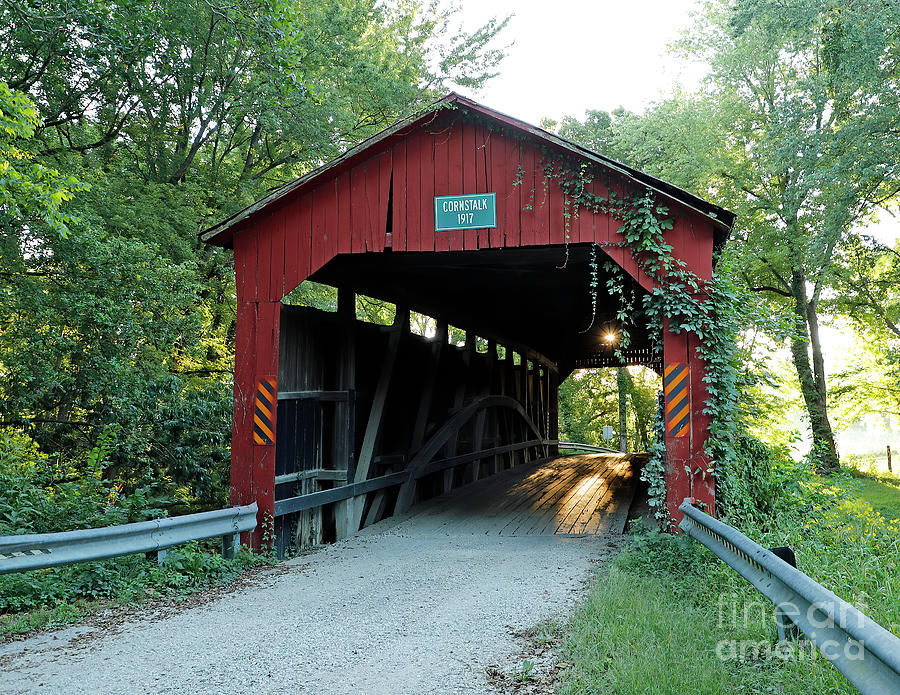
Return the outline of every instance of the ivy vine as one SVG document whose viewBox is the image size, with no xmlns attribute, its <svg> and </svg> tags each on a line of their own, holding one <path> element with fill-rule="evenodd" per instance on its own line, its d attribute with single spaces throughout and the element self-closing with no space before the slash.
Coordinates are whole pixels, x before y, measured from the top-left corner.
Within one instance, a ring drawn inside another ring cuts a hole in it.
<svg viewBox="0 0 900 695">
<path fill-rule="evenodd" d="M 672 246 L 665 241 L 665 233 L 675 227 L 668 207 L 658 201 L 656 193 L 646 187 L 624 196 L 610 190 L 606 197 L 590 192 L 591 174 L 586 162 L 573 163 L 557 157 L 543 165 L 546 182 L 555 181 L 565 195 L 565 238 L 568 246 L 571 222 L 582 211 L 605 214 L 619 221 L 621 240 L 599 245 L 627 248 L 640 269 L 654 280 L 654 289 L 642 298 L 644 328 L 654 339 L 654 350 L 661 356 L 664 321 L 674 333 L 689 332 L 699 337 L 698 355 L 707 365 L 705 380 L 709 396 L 702 411 L 711 416 L 712 423 L 705 447 L 710 460 L 709 473 L 721 481 L 736 464 L 736 450 L 742 430 L 737 405 L 739 367 L 735 340 L 742 326 L 739 294 L 727 279 L 727 274 L 714 273 L 711 282 L 704 282 L 686 267 L 686 263 L 672 255 Z M 616 320 L 620 338 L 616 350 L 617 358 L 624 359 L 636 321 L 634 283 L 627 282 L 622 267 L 612 261 L 605 261 L 606 289 L 609 295 L 618 299 Z M 659 411 L 656 424 L 656 441 L 650 453 L 652 458 L 641 475 L 650 485 L 651 504 L 658 518 L 667 520 L 665 477 L 666 473 L 663 416 Z M 599 270 L 596 253 L 592 252 L 590 262 L 590 282 L 592 317 L 596 314 Z M 729 489 L 726 481 L 721 486 L 723 493 Z M 727 493 L 722 502 L 728 504 Z"/>
</svg>

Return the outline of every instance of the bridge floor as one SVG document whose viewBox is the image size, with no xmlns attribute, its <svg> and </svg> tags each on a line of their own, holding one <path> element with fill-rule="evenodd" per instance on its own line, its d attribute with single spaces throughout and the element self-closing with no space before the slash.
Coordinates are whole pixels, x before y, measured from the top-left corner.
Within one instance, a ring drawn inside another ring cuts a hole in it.
<svg viewBox="0 0 900 695">
<path fill-rule="evenodd" d="M 623 532 L 634 495 L 639 455 L 619 454 L 592 454 L 560 457 L 541 464 L 523 465 L 458 489 L 447 495 L 431 500 L 411 510 L 416 516 L 415 528 L 419 533 L 474 534 L 513 536 L 546 535 L 594 535 Z"/>
</svg>

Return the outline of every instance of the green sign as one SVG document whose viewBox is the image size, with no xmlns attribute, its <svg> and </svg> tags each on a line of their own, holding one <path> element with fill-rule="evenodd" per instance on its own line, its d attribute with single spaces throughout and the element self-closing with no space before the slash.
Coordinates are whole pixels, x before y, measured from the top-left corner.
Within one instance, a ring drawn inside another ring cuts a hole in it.
<svg viewBox="0 0 900 695">
<path fill-rule="evenodd" d="M 463 230 L 485 228 L 493 228 L 497 227 L 496 204 L 496 193 L 491 193 L 435 197 L 435 231 L 442 231 Z"/>
</svg>

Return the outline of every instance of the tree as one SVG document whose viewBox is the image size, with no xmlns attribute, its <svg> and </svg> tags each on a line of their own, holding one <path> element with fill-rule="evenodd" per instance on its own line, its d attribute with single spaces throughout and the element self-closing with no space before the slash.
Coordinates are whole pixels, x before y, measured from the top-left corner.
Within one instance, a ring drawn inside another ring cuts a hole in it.
<svg viewBox="0 0 900 695">
<path fill-rule="evenodd" d="M 626 405 L 624 410 L 628 440 L 626 447 L 633 451 L 647 451 L 650 444 L 652 423 L 656 407 L 657 393 L 660 387 L 658 376 L 650 370 L 632 367 L 615 370 L 603 369 L 580 370 L 575 372 L 560 385 L 559 398 L 560 439 L 605 446 L 602 436 L 603 425 L 609 425 L 622 434 L 620 415 L 620 396 L 624 396 Z"/>
<path fill-rule="evenodd" d="M 470 33 L 451 30 L 452 16 L 416 0 L 322 0 L 310 4 L 275 0 L 132 0 L 0 1 L 0 74 L 37 106 L 3 122 L 22 131 L 0 133 L 1 167 L 32 177 L 0 204 L 4 232 L 0 259 L 0 420 L 30 427 L 43 451 L 68 455 L 90 449 L 109 425 L 119 433 L 106 473 L 133 483 L 146 474 L 190 499 L 223 498 L 228 448 L 235 308 L 230 254 L 200 245 L 196 233 L 279 185 L 313 168 L 456 84 L 476 88 L 492 75 L 504 52 L 492 43 L 505 22 L 494 20 Z M 79 188 L 64 209 L 37 205 L 42 200 L 57 205 Z M 90 184 L 88 189 L 55 172 L 65 171 Z M 30 139 L 16 151 L 7 148 L 13 137 Z M 21 151 L 30 159 L 5 154 Z"/>
<path fill-rule="evenodd" d="M 827 310 L 834 315 L 847 317 L 863 339 L 853 362 L 853 366 L 835 380 L 838 384 L 834 394 L 843 398 L 841 410 L 847 420 L 852 420 L 873 412 L 900 417 L 900 244 L 890 248 L 870 237 L 860 236 L 850 240 L 842 250 L 840 263 L 835 274 L 836 290 L 824 304 Z"/>
<path fill-rule="evenodd" d="M 75 191 L 84 189 L 84 185 L 72 176 L 65 175 L 36 161 L 33 154 L 28 149 L 41 122 L 36 109 L 26 95 L 9 87 L 7 83 L 0 82 L 0 224 L 5 235 L 10 232 L 14 221 L 20 225 L 32 225 L 42 223 L 57 234 L 65 235 L 68 231 L 67 224 L 70 220 L 63 210 L 63 203 L 70 200 Z"/>
<path fill-rule="evenodd" d="M 822 471 L 837 470 L 838 458 L 827 407 L 826 373 L 819 329 L 819 312 L 823 291 L 833 282 L 837 250 L 852 236 L 854 227 L 876 207 L 898 192 L 898 75 L 896 27 L 900 12 L 895 3 L 799 0 L 787 6 L 773 0 L 741 0 L 735 4 L 717 3 L 707 13 L 702 27 L 684 46 L 709 60 L 711 98 L 721 107 L 719 123 L 726 135 L 725 161 L 716 183 L 743 219 L 731 247 L 742 247 L 740 273 L 753 289 L 765 293 L 793 313 L 794 327 L 790 347 L 813 436 L 813 455 Z"/>
<path fill-rule="evenodd" d="M 710 71 L 704 91 L 692 96 L 677 92 L 638 118 L 623 111 L 589 113 L 584 123 L 562 121 L 559 132 L 608 149 L 607 153 L 736 211 L 739 219 L 727 251 L 740 278 L 752 289 L 765 295 L 774 310 L 791 315 L 793 328 L 789 342 L 795 370 L 813 434 L 813 456 L 822 471 L 834 471 L 839 462 L 828 412 L 826 374 L 819 329 L 821 306 L 826 289 L 835 286 L 843 246 L 853 241 L 858 225 L 900 190 L 900 132 L 898 128 L 898 27 L 900 8 L 896 3 L 864 0 L 795 0 L 787 4 L 778 0 L 713 1 L 709 3 L 678 49 L 707 62 Z"/>
</svg>

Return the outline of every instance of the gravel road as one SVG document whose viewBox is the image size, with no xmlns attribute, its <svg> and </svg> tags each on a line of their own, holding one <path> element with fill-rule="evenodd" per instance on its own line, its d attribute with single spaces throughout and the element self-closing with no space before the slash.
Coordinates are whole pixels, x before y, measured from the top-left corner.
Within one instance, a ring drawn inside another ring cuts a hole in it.
<svg viewBox="0 0 900 695">
<path fill-rule="evenodd" d="M 381 530 L 377 528 L 289 562 L 284 569 L 213 601 L 160 618 L 133 621 L 108 634 L 75 628 L 0 647 L 0 693 L 7 695 L 31 693 L 77 695 L 154 694 L 225 695 L 238 694 L 403 695 L 492 692 L 484 671 L 492 664 L 511 672 L 521 645 L 511 632 L 528 628 L 549 617 L 565 615 L 583 589 L 590 568 L 609 551 L 609 538 L 542 536 L 510 537 L 438 533 L 426 517 L 412 517 Z"/>
</svg>

